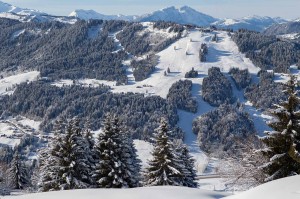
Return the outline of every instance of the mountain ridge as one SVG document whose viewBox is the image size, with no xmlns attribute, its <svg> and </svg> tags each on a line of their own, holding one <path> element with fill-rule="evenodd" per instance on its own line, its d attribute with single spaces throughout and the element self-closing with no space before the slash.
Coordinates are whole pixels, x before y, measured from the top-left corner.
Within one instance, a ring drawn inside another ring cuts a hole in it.
<svg viewBox="0 0 300 199">
<path fill-rule="evenodd" d="M 213 25 L 216 25 L 217 27 L 228 28 L 235 30 L 243 28 L 243 29 L 247 29 L 255 31 L 259 31 L 259 32 L 263 31 L 267 28 L 275 24 L 278 24 L 287 22 L 287 21 L 279 17 L 274 18 L 266 16 L 260 16 L 254 15 L 252 16 L 248 16 L 240 18 L 234 19 L 226 18 L 228 19 L 222 19 L 214 23 Z"/>
<path fill-rule="evenodd" d="M 280 24 L 288 22 L 288 21 L 279 17 L 272 18 L 272 17 L 254 15 L 235 19 L 231 18 L 219 19 L 196 10 L 186 5 L 178 8 L 174 6 L 167 7 L 147 14 L 139 15 L 108 15 L 99 13 L 94 10 L 89 10 L 79 9 L 75 10 L 68 15 L 70 16 L 61 17 L 53 16 L 43 12 L 37 10 L 17 7 L 4 2 L 0 1 L 0 17 L 16 19 L 22 21 L 38 20 L 39 21 L 56 20 L 63 21 L 69 23 L 73 23 L 77 20 L 74 19 L 88 20 L 92 19 L 109 20 L 121 20 L 138 22 L 157 21 L 167 21 L 174 22 L 180 24 L 190 24 L 200 26 L 209 26 L 213 25 L 217 27 L 236 30 L 241 28 L 246 29 L 262 32 L 271 26 Z"/>
<path fill-rule="evenodd" d="M 72 17 L 76 17 L 85 20 L 94 19 L 111 20 L 120 20 L 131 21 L 135 20 L 137 16 L 121 15 L 122 14 L 116 15 L 105 15 L 97 12 L 93 10 L 76 9 L 76 10 L 72 12 L 67 16 Z"/>
<path fill-rule="evenodd" d="M 168 21 L 175 22 L 181 24 L 191 24 L 201 26 L 208 26 L 212 23 L 218 20 L 218 19 L 203 13 L 199 12 L 192 8 L 187 6 L 183 6 L 179 8 L 174 7 L 176 6 L 171 6 L 151 13 L 140 18 L 139 21 L 145 22 L 146 21 L 160 21 L 160 20 L 164 21 Z"/>
<path fill-rule="evenodd" d="M 13 13 L 21 15 L 36 15 L 38 14 L 47 15 L 47 14 L 38 10 L 25 8 L 20 8 L 16 6 L 14 6 L 10 4 L 0 1 L 0 12 L 3 13 Z"/>
</svg>

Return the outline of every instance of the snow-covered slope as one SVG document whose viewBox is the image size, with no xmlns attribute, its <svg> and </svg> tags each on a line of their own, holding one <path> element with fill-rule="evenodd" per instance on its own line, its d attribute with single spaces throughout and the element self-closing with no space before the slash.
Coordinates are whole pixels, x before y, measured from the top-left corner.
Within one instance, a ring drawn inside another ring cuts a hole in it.
<svg viewBox="0 0 300 199">
<path fill-rule="evenodd" d="M 300 21 L 293 21 L 291 22 L 284 23 L 280 24 L 277 24 L 273 25 L 267 29 L 266 29 L 264 33 L 267 35 L 278 35 L 295 34 L 300 33 Z"/>
<path fill-rule="evenodd" d="M 9 12 L 15 9 L 16 7 L 6 3 L 0 1 L 0 12 Z"/>
<path fill-rule="evenodd" d="M 180 187 L 166 187 L 146 187 L 130 189 L 90 189 L 80 190 L 62 191 L 42 193 L 35 194 L 31 194 L 19 196 L 6 196 L 2 198 L 7 199 L 54 199 L 52 198 L 59 199 L 97 199 L 101 198 L 106 199 L 151 199 L 187 199 L 219 199 L 229 194 L 223 192 L 209 191 L 197 189 L 188 188 Z"/>
<path fill-rule="evenodd" d="M 227 197 L 225 198 L 228 199 L 299 199 L 300 197 L 300 175 L 297 176 L 289 177 L 277 180 L 261 185 L 250 190 L 233 196 Z"/>
<path fill-rule="evenodd" d="M 34 81 L 37 80 L 38 77 L 40 73 L 37 71 L 30 71 L 32 72 L 27 72 L 19 74 L 9 76 L 4 78 L 0 80 L 0 95 L 7 94 L 12 94 L 14 90 L 13 86 L 24 82 Z"/>
<path fill-rule="evenodd" d="M 74 17 L 85 20 L 94 19 L 111 20 L 122 20 L 131 21 L 135 19 L 136 18 L 135 16 L 117 15 L 107 15 L 101 14 L 93 10 L 85 10 L 79 9 L 74 11 L 69 14 L 70 17 Z"/>
<path fill-rule="evenodd" d="M 136 83 L 131 73 L 128 73 L 128 77 L 130 81 L 128 85 L 124 85 L 116 86 L 116 82 L 101 81 L 97 80 L 98 84 L 101 83 L 106 84 L 112 87 L 112 92 L 119 93 L 127 92 L 142 93 L 146 95 L 159 95 L 165 99 L 172 84 L 179 80 L 184 79 L 185 73 L 189 71 L 193 68 L 199 72 L 199 78 L 190 79 L 193 83 L 192 95 L 197 99 L 199 106 L 199 111 L 195 114 L 183 111 L 179 111 L 179 116 L 180 118 L 179 125 L 186 133 L 185 138 L 185 142 L 190 146 L 193 153 L 198 153 L 202 162 L 205 160 L 205 155 L 199 152 L 198 146 L 196 142 L 196 137 L 192 132 L 192 120 L 197 117 L 213 109 L 209 104 L 203 101 L 201 94 L 201 89 L 203 78 L 207 76 L 208 69 L 215 66 L 220 68 L 222 72 L 227 73 L 233 67 L 237 67 L 241 69 L 248 69 L 256 82 L 256 75 L 260 68 L 256 67 L 245 55 L 239 52 L 238 48 L 227 33 L 222 31 L 210 33 L 202 33 L 197 30 L 193 30 L 187 34 L 187 36 L 182 38 L 168 47 L 168 48 L 157 54 L 160 58 L 159 63 L 156 67 L 156 71 L 146 79 Z M 261 134 L 264 130 L 268 130 L 268 128 L 264 121 L 268 119 L 248 103 L 245 100 L 242 92 L 237 90 L 234 86 L 234 93 L 240 102 L 244 103 L 247 111 L 252 115 L 254 121 L 258 132 Z M 207 62 L 200 62 L 198 56 L 201 45 L 201 43 L 205 43 L 208 45 L 209 51 L 207 58 Z M 54 84 L 58 86 L 72 84 L 72 80 L 63 80 Z M 219 39 L 219 43 L 211 42 L 211 38 L 217 32 Z M 166 77 L 163 71 L 167 71 L 168 67 L 171 71 Z M 94 82 L 91 80 L 78 80 L 81 82 Z"/>
<path fill-rule="evenodd" d="M 200 93 L 203 77 L 207 76 L 208 69 L 214 66 L 220 67 L 223 72 L 228 72 L 233 67 L 237 67 L 243 69 L 248 69 L 252 74 L 256 74 L 260 69 L 252 64 L 253 63 L 241 53 L 239 51 L 236 45 L 227 34 L 226 32 L 216 32 L 221 40 L 217 43 L 210 41 L 214 33 L 202 33 L 196 30 L 190 32 L 187 36 L 170 45 L 168 48 L 157 54 L 160 58 L 159 63 L 156 67 L 156 71 L 148 78 L 139 82 L 132 82 L 129 85 L 113 86 L 113 92 L 130 92 L 145 93 L 145 95 L 158 95 L 164 98 L 166 98 L 168 91 L 172 84 L 179 80 L 184 78 L 186 72 L 190 71 L 193 67 L 200 73 L 199 78 L 195 78 L 191 79 L 197 88 L 193 93 L 196 96 L 202 94 Z M 209 48 L 208 61 L 201 63 L 198 56 L 201 47 L 201 43 L 207 43 Z M 164 71 L 170 68 L 170 73 L 166 76 L 164 76 Z M 209 108 L 203 108 L 201 114 L 209 110 Z M 151 87 L 146 87 L 142 85 L 151 85 Z M 205 103 L 203 106 L 208 107 Z M 174 50 L 175 46 L 177 50 Z"/>
<path fill-rule="evenodd" d="M 199 12 L 187 6 L 184 6 L 180 8 L 176 8 L 173 6 L 160 10 L 156 11 L 152 13 L 142 17 L 140 17 L 139 21 L 160 21 L 158 20 L 177 22 L 175 23 L 184 24 L 192 24 L 200 26 L 207 26 L 216 21 L 217 21 L 217 19 L 205 14 Z"/>
<path fill-rule="evenodd" d="M 247 16 L 249 17 L 245 17 L 237 19 L 222 19 L 212 24 L 215 25 L 218 27 L 225 28 L 229 28 L 235 30 L 243 28 L 243 29 L 247 29 L 257 31 L 262 31 L 274 24 L 277 24 L 282 23 L 287 21 L 281 18 L 276 18 L 255 16 Z"/>
<path fill-rule="evenodd" d="M 189 146 L 191 153 L 197 161 L 197 169 L 199 173 L 210 174 L 215 172 L 215 164 L 212 169 L 206 170 L 207 165 L 211 164 L 211 160 L 199 149 L 197 142 L 197 137 L 192 131 L 192 121 L 196 118 L 215 108 L 202 100 L 202 95 L 201 90 L 203 78 L 207 76 L 209 68 L 216 66 L 220 67 L 221 71 L 227 74 L 231 67 L 237 67 L 241 69 L 248 69 L 255 79 L 260 68 L 256 67 L 245 55 L 239 52 L 238 48 L 227 33 L 222 31 L 210 33 L 202 33 L 197 30 L 188 32 L 187 36 L 182 38 L 161 52 L 157 54 L 160 58 L 159 63 L 156 67 L 156 71 L 148 78 L 140 82 L 135 82 L 133 78 L 128 85 L 115 86 L 115 83 L 102 81 L 102 83 L 112 86 L 112 91 L 117 93 L 128 92 L 142 93 L 146 95 L 159 95 L 165 99 L 172 84 L 179 80 L 184 79 L 185 73 L 189 71 L 193 68 L 199 73 L 199 77 L 190 79 L 193 83 L 192 92 L 193 97 L 198 101 L 198 113 L 192 113 L 180 110 L 178 111 L 179 119 L 178 125 L 182 128 L 185 133 L 185 138 L 184 142 Z M 245 109 L 250 115 L 254 121 L 258 133 L 262 134 L 264 130 L 269 129 L 265 122 L 268 118 L 249 104 L 245 99 L 242 91 L 238 91 L 233 83 L 234 93 L 241 103 L 245 103 Z M 200 62 L 198 55 L 202 43 L 208 44 L 208 52 L 207 62 Z M 217 32 L 219 39 L 219 43 L 211 42 L 211 38 Z M 170 72 L 166 77 L 163 73 L 170 67 Z M 131 73 L 127 76 L 131 79 Z"/>
</svg>

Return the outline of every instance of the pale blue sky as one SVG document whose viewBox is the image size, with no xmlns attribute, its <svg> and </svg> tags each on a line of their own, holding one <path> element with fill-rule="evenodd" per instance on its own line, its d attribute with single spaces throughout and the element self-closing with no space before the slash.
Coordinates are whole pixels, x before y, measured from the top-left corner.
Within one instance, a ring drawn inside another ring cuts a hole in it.
<svg viewBox="0 0 300 199">
<path fill-rule="evenodd" d="M 289 19 L 300 18 L 300 0 L 1 0 L 3 1 L 20 7 L 37 9 L 51 14 L 62 15 L 67 15 L 72 11 L 76 9 L 92 9 L 104 14 L 113 14 L 138 15 L 151 12 L 168 6 L 178 6 L 187 5 L 192 7 L 201 12 L 220 18 L 236 18 L 251 15 L 258 15 L 276 17 L 278 16 Z"/>
</svg>

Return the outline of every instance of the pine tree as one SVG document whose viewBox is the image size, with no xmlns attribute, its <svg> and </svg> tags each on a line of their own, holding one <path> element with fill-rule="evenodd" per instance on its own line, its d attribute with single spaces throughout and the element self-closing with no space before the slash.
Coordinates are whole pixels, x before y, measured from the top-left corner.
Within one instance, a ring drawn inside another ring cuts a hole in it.
<svg viewBox="0 0 300 199">
<path fill-rule="evenodd" d="M 124 179 L 124 175 L 126 175 L 125 165 L 122 162 L 123 155 L 122 154 L 122 144 L 121 135 L 118 118 L 115 115 L 107 114 L 104 120 L 103 126 L 103 132 L 99 134 L 98 139 L 96 146 L 96 150 L 100 160 L 96 165 L 96 168 L 93 176 L 96 180 L 97 186 L 101 188 L 116 188 L 129 187 L 128 183 Z"/>
<path fill-rule="evenodd" d="M 59 187 L 63 190 L 74 189 L 86 188 L 89 186 L 86 182 L 88 179 L 87 163 L 86 165 L 87 160 L 85 154 L 84 145 L 85 143 L 81 131 L 79 127 L 79 121 L 76 117 L 75 119 L 71 120 L 67 126 L 65 135 L 62 140 L 61 149 L 60 147 L 59 152 L 62 158 L 59 163 L 60 170 L 59 173 L 59 177 L 61 177 L 62 181 Z"/>
<path fill-rule="evenodd" d="M 168 126 L 166 120 L 163 118 L 155 136 L 155 142 L 154 149 L 152 153 L 153 159 L 149 161 L 149 167 L 147 168 L 147 172 L 145 176 L 146 181 L 145 182 L 146 185 L 155 186 L 169 185 L 174 186 L 178 186 L 182 185 L 182 173 L 179 171 L 184 167 L 180 163 L 176 156 L 172 142 L 168 139 Z"/>
<path fill-rule="evenodd" d="M 9 173 L 10 185 L 13 189 L 23 189 L 29 186 L 30 186 L 30 179 L 27 168 L 26 167 L 24 163 L 20 158 L 18 151 L 16 151 L 13 158 L 12 162 L 10 164 L 10 168 L 8 172 Z"/>
<path fill-rule="evenodd" d="M 78 118 L 74 118 L 71 125 L 72 125 L 72 133 L 73 131 L 72 137 L 74 145 L 73 146 L 73 151 L 75 158 L 75 160 L 76 164 L 74 168 L 77 175 L 76 178 L 80 181 L 84 183 L 78 186 L 82 186 L 79 188 L 84 188 L 88 187 L 91 182 L 90 180 L 90 176 L 93 164 L 91 157 L 90 145 L 85 138 L 85 134 L 80 127 L 80 121 Z"/>
<path fill-rule="evenodd" d="M 300 134 L 300 115 L 299 108 L 300 100 L 297 95 L 296 86 L 297 82 L 296 77 L 292 76 L 287 84 L 287 88 L 286 92 L 288 96 L 288 100 L 284 102 L 280 105 L 276 105 L 276 109 L 272 111 L 272 115 L 276 118 L 276 121 L 269 124 L 269 125 L 274 131 L 269 132 L 265 132 L 267 135 L 260 139 L 268 147 L 260 152 L 266 157 L 270 160 L 267 164 L 263 165 L 263 171 L 269 176 L 264 180 L 267 181 L 274 180 L 280 178 L 286 177 L 291 175 L 300 174 L 299 148 Z"/>
<path fill-rule="evenodd" d="M 54 125 L 53 132 L 53 137 L 50 141 L 48 145 L 48 147 L 46 147 L 39 152 L 39 168 L 41 177 L 39 185 L 40 189 L 40 191 L 46 192 L 47 191 L 60 190 L 61 178 L 61 176 L 59 176 L 60 172 L 60 164 L 62 161 L 63 157 L 61 153 L 60 154 L 60 150 L 62 147 L 62 140 L 64 136 L 64 131 L 65 127 L 64 123 L 62 119 L 58 119 L 55 123 Z"/>
<path fill-rule="evenodd" d="M 122 145 L 122 152 L 123 150 L 122 157 L 122 162 L 124 163 L 126 172 L 125 179 L 129 187 L 131 188 L 140 186 L 140 173 L 141 167 L 140 163 L 142 162 L 138 159 L 136 152 L 137 152 L 134 146 L 133 140 L 132 139 L 128 132 L 128 130 L 124 127 L 122 128 L 127 130 L 121 133 Z"/>
<path fill-rule="evenodd" d="M 9 179 L 10 180 L 8 175 L 8 171 L 9 165 L 4 162 L 0 162 L 0 194 L 1 196 L 10 195 L 10 191 L 11 191 L 9 183 Z"/>
<path fill-rule="evenodd" d="M 68 122 L 65 128 L 62 121 L 58 121 L 55 127 L 53 139 L 51 140 L 49 149 L 41 152 L 41 163 L 42 177 L 41 190 L 44 191 L 61 190 L 74 189 L 87 188 L 89 185 L 90 172 L 87 158 L 85 152 L 87 145 L 81 130 L 79 126 L 79 120 L 76 118 Z"/>
<path fill-rule="evenodd" d="M 196 180 L 197 173 L 195 169 L 195 161 L 191 155 L 190 154 L 188 149 L 186 145 L 182 145 L 181 147 L 180 154 L 180 159 L 182 162 L 184 166 L 182 171 L 181 172 L 183 173 L 183 177 L 182 181 L 183 186 L 192 187 L 194 188 L 198 186 L 198 183 L 194 180 Z"/>
<path fill-rule="evenodd" d="M 85 124 L 84 131 L 84 139 L 86 143 L 84 148 L 87 161 L 87 173 L 89 173 L 89 178 L 87 182 L 91 185 L 95 185 L 95 181 L 91 175 L 91 174 L 95 168 L 95 164 L 96 164 L 98 158 L 96 154 L 94 149 L 95 145 L 95 140 L 92 133 L 90 127 L 90 123 L 88 119 Z"/>
<path fill-rule="evenodd" d="M 90 122 L 88 119 L 85 124 L 84 131 L 84 136 L 87 142 L 88 146 L 91 152 L 92 151 L 94 150 L 95 142 L 93 135 L 90 128 Z"/>
</svg>

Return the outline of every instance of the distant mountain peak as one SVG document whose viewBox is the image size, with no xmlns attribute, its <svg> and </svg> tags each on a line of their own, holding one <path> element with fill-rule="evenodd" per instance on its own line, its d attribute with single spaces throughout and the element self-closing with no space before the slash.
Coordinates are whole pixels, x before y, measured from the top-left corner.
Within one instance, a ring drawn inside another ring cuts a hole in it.
<svg viewBox="0 0 300 199">
<path fill-rule="evenodd" d="M 0 2 L 0 13 L 12 13 L 20 15 L 29 15 L 27 16 L 41 14 L 46 15 L 46 13 L 44 13 L 38 10 L 24 8 L 20 8 L 7 3 L 5 3 L 1 1 Z"/>
<path fill-rule="evenodd" d="M 131 21 L 135 19 L 137 17 L 135 16 L 128 16 L 120 14 L 116 15 L 107 15 L 96 12 L 98 11 L 93 10 L 89 10 L 77 9 L 69 14 L 69 16 L 74 17 L 85 20 L 93 19 L 106 20 L 120 20 Z"/>
<path fill-rule="evenodd" d="M 18 8 L 7 3 L 5 3 L 1 1 L 0 2 L 0 12 L 13 12 L 13 11 L 18 9 Z"/>
<path fill-rule="evenodd" d="M 85 10 L 81 9 L 77 9 L 75 10 L 69 14 L 69 16 L 74 17 L 76 17 L 87 20 L 87 19 L 91 19 L 92 18 L 97 19 L 101 16 L 104 16 L 99 13 L 93 10 Z"/>
<path fill-rule="evenodd" d="M 0 2 L 0 17 L 13 19 L 18 20 L 22 22 L 37 21 L 41 22 L 48 21 L 58 21 L 66 23 L 75 23 L 76 20 L 75 19 L 71 19 L 67 17 L 58 17 L 50 15 L 47 14 L 38 10 L 24 8 L 20 8 L 1 1 Z"/>
<path fill-rule="evenodd" d="M 185 5 L 179 8 L 181 10 L 192 11 L 199 12 L 197 11 L 193 8 L 189 6 Z"/>
<path fill-rule="evenodd" d="M 143 22 L 156 21 L 168 21 L 180 24 L 191 24 L 201 26 L 207 26 L 214 25 L 218 27 L 225 28 L 230 28 L 236 30 L 242 28 L 258 31 L 263 31 L 267 28 L 275 24 L 287 23 L 287 21 L 279 17 L 274 18 L 266 16 L 253 15 L 235 19 L 225 18 L 227 19 L 218 19 L 198 11 L 191 7 L 186 5 L 179 7 L 171 6 L 155 11 L 151 13 L 140 16 L 128 16 L 120 14 L 116 15 L 107 15 L 99 13 L 94 10 L 89 10 L 77 9 L 70 13 L 68 17 L 58 17 L 52 16 L 37 10 L 31 9 L 25 9 L 14 6 L 4 2 L 0 1 L 0 17 L 11 18 L 16 19 L 22 21 L 29 21 L 33 20 L 42 21 L 56 20 L 61 21 L 68 23 L 74 23 L 78 19 L 88 20 L 91 19 L 114 20 L 137 21 Z M 293 21 L 294 22 L 300 22 L 300 18 Z"/>
<path fill-rule="evenodd" d="M 276 18 L 266 16 L 250 15 L 252 16 L 248 16 L 236 19 L 222 19 L 214 23 L 217 27 L 228 28 L 235 30 L 243 28 L 243 29 L 247 29 L 261 32 L 265 30 L 267 28 L 273 25 L 273 24 L 277 24 L 282 23 L 287 21 L 283 19 L 278 17 Z"/>
<path fill-rule="evenodd" d="M 172 10 L 176 10 L 176 7 L 174 6 L 168 6 L 170 7 L 166 7 L 159 10 L 161 11 L 165 11 Z M 156 12 L 156 11 L 155 10 L 155 12 Z"/>
<path fill-rule="evenodd" d="M 217 19 L 213 17 L 200 12 L 188 6 L 183 6 L 179 8 L 176 8 L 175 6 L 171 6 L 157 11 L 155 11 L 140 18 L 139 20 L 144 22 L 145 21 L 156 21 L 160 20 L 165 21 L 169 21 L 181 24 L 192 24 L 200 26 L 207 26 L 216 21 L 217 21 Z"/>
</svg>

